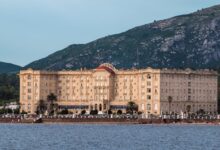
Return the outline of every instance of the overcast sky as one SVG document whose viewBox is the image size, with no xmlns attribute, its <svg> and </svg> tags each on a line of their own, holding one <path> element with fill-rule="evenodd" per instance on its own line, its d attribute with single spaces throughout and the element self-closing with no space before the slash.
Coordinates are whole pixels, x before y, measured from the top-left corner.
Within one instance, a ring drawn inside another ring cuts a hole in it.
<svg viewBox="0 0 220 150">
<path fill-rule="evenodd" d="M 123 32 L 133 27 L 149 23 L 155 20 L 165 19 L 174 16 L 188 13 L 220 3 L 220 0 L 0 0 L 0 61 L 9 62 L 23 66 L 33 61 L 44 57 L 71 44 L 86 43 L 107 35 Z"/>
</svg>

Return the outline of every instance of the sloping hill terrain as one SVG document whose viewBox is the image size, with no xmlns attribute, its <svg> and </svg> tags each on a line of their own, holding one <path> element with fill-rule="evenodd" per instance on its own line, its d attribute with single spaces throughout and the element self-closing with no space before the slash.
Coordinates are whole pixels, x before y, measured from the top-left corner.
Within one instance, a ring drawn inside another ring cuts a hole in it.
<svg viewBox="0 0 220 150">
<path fill-rule="evenodd" d="M 212 68 L 216 69 L 220 68 L 220 5 L 219 5 L 205 9 L 193 13 L 179 16 L 164 20 L 158 21 L 137 27 L 122 33 L 105 37 L 86 44 L 81 44 L 77 45 L 75 44 L 71 45 L 66 48 L 48 56 L 48 57 L 35 61 L 26 66 L 26 68 L 30 67 L 36 69 L 58 70 L 67 69 L 92 68 L 96 67 L 103 62 L 108 62 L 113 64 L 117 68 L 130 68 L 134 67 L 141 68 L 151 67 L 160 68 L 164 67 L 171 68 Z"/>
<path fill-rule="evenodd" d="M 20 66 L 16 65 L 10 63 L 0 62 L 0 73 L 14 73 L 18 72 L 21 68 Z"/>
</svg>

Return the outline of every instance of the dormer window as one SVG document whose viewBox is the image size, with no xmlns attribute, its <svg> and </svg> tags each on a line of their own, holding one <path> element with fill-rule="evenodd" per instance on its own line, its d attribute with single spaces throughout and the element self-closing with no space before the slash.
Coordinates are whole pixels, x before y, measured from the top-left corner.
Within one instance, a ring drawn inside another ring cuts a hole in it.
<svg viewBox="0 0 220 150">
<path fill-rule="evenodd" d="M 31 80 L 31 75 L 28 75 L 28 79 Z"/>
</svg>

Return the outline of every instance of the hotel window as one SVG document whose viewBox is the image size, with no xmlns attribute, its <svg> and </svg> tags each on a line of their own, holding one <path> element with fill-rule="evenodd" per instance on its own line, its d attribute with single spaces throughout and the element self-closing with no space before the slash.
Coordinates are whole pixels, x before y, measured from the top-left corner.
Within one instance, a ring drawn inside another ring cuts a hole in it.
<svg viewBox="0 0 220 150">
<path fill-rule="evenodd" d="M 191 96 L 188 96 L 188 101 L 192 100 L 191 99 Z"/>
<path fill-rule="evenodd" d="M 191 87 L 191 82 L 188 82 L 188 87 Z"/>
<path fill-rule="evenodd" d="M 189 74 L 188 79 L 191 80 L 191 75 L 190 76 Z"/>
<path fill-rule="evenodd" d="M 147 104 L 147 110 L 151 110 L 151 105 L 149 104 Z"/>
<path fill-rule="evenodd" d="M 191 94 L 191 89 L 188 89 L 188 94 Z"/>
<path fill-rule="evenodd" d="M 31 96 L 29 94 L 28 96 L 28 100 L 31 100 Z"/>
<path fill-rule="evenodd" d="M 141 79 L 143 82 L 144 80 L 144 76 L 142 74 Z"/>
<path fill-rule="evenodd" d="M 149 88 L 147 88 L 147 93 L 151 93 L 151 89 Z"/>
<path fill-rule="evenodd" d="M 30 106 L 32 105 L 28 104 L 27 109 L 30 110 Z"/>
<path fill-rule="evenodd" d="M 31 86 L 31 82 L 28 82 L 28 86 Z"/>
<path fill-rule="evenodd" d="M 151 96 L 149 95 L 147 95 L 147 100 L 150 100 L 151 98 Z"/>
<path fill-rule="evenodd" d="M 151 75 L 149 73 L 147 76 L 147 79 L 151 79 Z"/>
<path fill-rule="evenodd" d="M 30 80 L 31 79 L 31 75 L 28 75 L 28 79 Z"/>
<path fill-rule="evenodd" d="M 28 93 L 31 93 L 31 89 L 28 89 Z"/>
<path fill-rule="evenodd" d="M 155 93 L 157 96 L 158 92 L 157 89 L 155 89 Z"/>
<path fill-rule="evenodd" d="M 149 81 L 147 81 L 147 86 L 151 86 L 151 82 Z"/>
</svg>

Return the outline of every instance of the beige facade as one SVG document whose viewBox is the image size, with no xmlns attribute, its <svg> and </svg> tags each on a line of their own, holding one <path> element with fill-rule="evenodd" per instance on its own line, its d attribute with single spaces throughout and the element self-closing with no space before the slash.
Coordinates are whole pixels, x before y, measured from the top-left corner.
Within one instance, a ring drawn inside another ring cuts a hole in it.
<svg viewBox="0 0 220 150">
<path fill-rule="evenodd" d="M 134 101 L 138 106 L 138 110 L 146 114 L 160 115 L 162 113 L 177 112 L 175 113 L 187 112 L 186 108 L 188 107 L 188 111 L 193 112 L 203 109 L 204 111 L 213 113 L 217 111 L 217 73 L 209 70 L 198 70 L 194 71 L 189 69 L 183 70 L 155 69 L 149 68 L 138 70 L 117 70 L 110 64 L 101 64 L 98 68 L 91 70 L 61 71 L 54 72 L 48 71 L 40 71 L 29 69 L 20 72 L 20 95 L 21 111 L 25 111 L 29 113 L 35 113 L 39 100 L 46 100 L 49 93 L 54 93 L 57 97 L 57 102 L 60 108 L 62 109 L 66 108 L 78 113 L 82 110 L 86 110 L 88 111 L 96 109 L 100 111 L 105 112 L 110 109 L 114 111 L 121 109 L 124 112 L 129 101 Z M 171 97 L 169 101 L 167 100 Z"/>
</svg>

